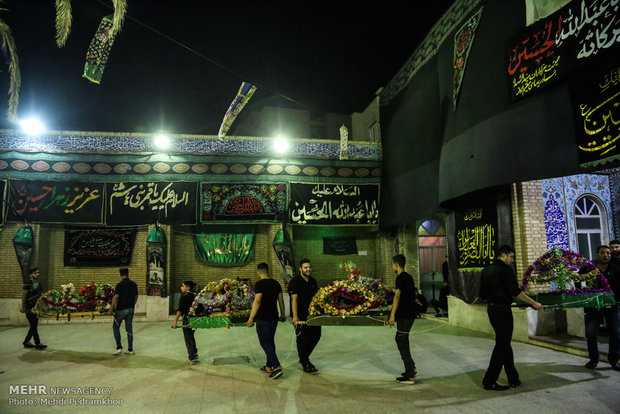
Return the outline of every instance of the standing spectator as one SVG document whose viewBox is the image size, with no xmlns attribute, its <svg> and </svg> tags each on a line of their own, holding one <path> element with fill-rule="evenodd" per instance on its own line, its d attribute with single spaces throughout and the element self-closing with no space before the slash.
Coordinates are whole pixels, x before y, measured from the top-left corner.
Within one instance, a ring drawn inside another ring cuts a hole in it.
<svg viewBox="0 0 620 414">
<path fill-rule="evenodd" d="M 41 343 L 38 331 L 38 315 L 32 311 L 41 295 L 43 290 L 42 284 L 38 280 L 40 273 L 39 268 L 33 268 L 29 270 L 29 280 L 23 285 L 22 302 L 20 312 L 25 313 L 26 316 L 29 323 L 29 330 L 23 343 L 24 348 L 29 348 L 44 349 L 48 347 Z M 30 343 L 30 339 L 34 339 L 34 345 Z"/>
<path fill-rule="evenodd" d="M 252 327 L 256 319 L 256 330 L 260 344 L 264 351 L 266 356 L 266 364 L 260 369 L 270 374 L 269 379 L 276 379 L 282 375 L 282 367 L 276 354 L 275 337 L 278 321 L 285 321 L 286 319 L 282 289 L 279 283 L 270 277 L 268 265 L 265 263 L 260 263 L 257 267 L 257 273 L 260 279 L 255 286 L 255 297 L 249 318 L 246 324 L 248 327 Z M 278 303 L 280 308 L 280 316 L 278 319 Z"/>
<path fill-rule="evenodd" d="M 180 299 L 175 318 L 171 327 L 176 330 L 178 320 L 182 315 L 182 328 L 186 347 L 188 354 L 188 359 L 187 364 L 191 365 L 195 365 L 199 358 L 195 338 L 195 329 L 190 327 L 189 326 L 189 312 L 196 295 L 194 292 L 195 284 L 191 281 L 184 281 L 181 285 L 180 289 L 182 294 Z"/>
<path fill-rule="evenodd" d="M 594 369 L 597 365 L 599 361 L 598 343 L 597 336 L 601 323 L 604 317 L 607 324 L 609 339 L 608 360 L 613 370 L 620 371 L 619 358 L 620 326 L 620 318 L 618 305 L 605 307 L 600 309 L 588 307 L 584 308 L 584 314 L 589 361 L 584 366 L 589 369 Z M 611 249 L 607 246 L 603 245 L 598 247 L 597 252 L 596 266 L 608 281 L 617 302 L 620 300 L 620 270 L 611 264 Z"/>
<path fill-rule="evenodd" d="M 415 384 L 415 378 L 417 371 L 414 360 L 412 359 L 410 347 L 409 334 L 416 317 L 415 302 L 415 284 L 411 275 L 404 271 L 406 260 L 405 255 L 399 254 L 392 258 L 392 266 L 393 270 L 397 275 L 395 281 L 395 293 L 388 323 L 391 327 L 396 323 L 397 330 L 395 340 L 401 357 L 404 363 L 405 370 L 400 377 L 395 379 L 400 383 Z"/>
<path fill-rule="evenodd" d="M 302 365 L 304 372 L 314 375 L 318 373 L 317 369 L 310 361 L 309 357 L 320 340 L 321 334 L 321 326 L 309 326 L 306 324 L 309 312 L 309 306 L 312 299 L 318 290 L 318 286 L 316 280 L 311 276 L 312 272 L 311 264 L 309 259 L 302 259 L 300 262 L 299 273 L 290 282 L 288 287 L 291 300 L 292 322 L 295 326 L 296 340 L 299 360 Z"/>
<path fill-rule="evenodd" d="M 113 331 L 116 344 L 116 349 L 112 354 L 116 356 L 120 355 L 123 351 L 121 340 L 120 327 L 121 323 L 125 320 L 125 327 L 127 335 L 128 349 L 127 354 L 134 355 L 133 344 L 133 334 L 132 323 L 134 314 L 134 310 L 138 297 L 137 285 L 133 280 L 129 279 L 129 270 L 126 268 L 120 268 L 119 273 L 121 278 L 120 282 L 116 285 L 111 305 L 107 315 L 111 315 L 116 305 L 116 310 L 114 314 Z"/>
<path fill-rule="evenodd" d="M 514 363 L 514 356 L 511 344 L 513 329 L 513 317 L 511 307 L 515 297 L 524 302 L 528 303 L 537 310 L 541 310 L 543 305 L 533 300 L 523 292 L 519 288 L 513 266 L 515 254 L 514 249 L 510 246 L 501 246 L 496 253 L 497 261 L 483 269 L 481 277 L 481 292 L 480 296 L 488 302 L 487 313 L 492 327 L 495 333 L 495 344 L 488 367 L 483 380 L 483 385 L 485 390 L 501 391 L 516 387 L 522 384 Z M 503 366 L 508 378 L 509 386 L 496 383 Z"/>
<path fill-rule="evenodd" d="M 609 246 L 611 250 L 611 259 L 610 264 L 618 268 L 620 268 L 620 240 L 614 240 L 610 241 Z"/>
</svg>

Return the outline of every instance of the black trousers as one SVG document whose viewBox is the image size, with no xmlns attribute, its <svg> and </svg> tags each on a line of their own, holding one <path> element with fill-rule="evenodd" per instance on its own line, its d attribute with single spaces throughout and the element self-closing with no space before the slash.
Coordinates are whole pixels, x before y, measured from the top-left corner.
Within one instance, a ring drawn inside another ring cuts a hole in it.
<svg viewBox="0 0 620 414">
<path fill-rule="evenodd" d="M 185 328 L 185 326 L 182 330 L 183 332 L 185 343 L 187 349 L 188 355 L 188 360 L 193 360 L 198 358 L 198 351 L 196 346 L 195 335 L 195 331 L 191 328 Z M 189 320 L 183 317 L 183 325 L 189 325 Z"/>
<path fill-rule="evenodd" d="M 511 347 L 511 341 L 513 330 L 513 318 L 510 306 L 500 306 L 489 304 L 487 308 L 487 312 L 491 324 L 495 332 L 495 345 L 491 357 L 489 365 L 483 380 L 483 385 L 489 385 L 493 384 L 497 381 L 503 366 L 510 384 L 517 382 L 519 379 L 519 375 L 514 364 L 514 358 L 513 351 Z"/>
<path fill-rule="evenodd" d="M 412 326 L 415 321 L 415 318 L 401 318 L 396 321 L 397 332 L 395 336 L 395 341 L 405 368 L 405 376 L 409 378 L 415 377 L 416 366 L 411 354 L 409 337 Z"/>
<path fill-rule="evenodd" d="M 320 339 L 321 335 L 321 326 L 310 326 L 297 324 L 295 328 L 297 349 L 300 362 L 303 365 L 311 364 L 309 358 Z"/>
<path fill-rule="evenodd" d="M 40 344 L 40 340 L 38 332 L 38 315 L 35 313 L 26 310 L 26 316 L 30 326 L 29 330 L 23 343 L 28 343 L 33 337 L 35 344 Z"/>
</svg>

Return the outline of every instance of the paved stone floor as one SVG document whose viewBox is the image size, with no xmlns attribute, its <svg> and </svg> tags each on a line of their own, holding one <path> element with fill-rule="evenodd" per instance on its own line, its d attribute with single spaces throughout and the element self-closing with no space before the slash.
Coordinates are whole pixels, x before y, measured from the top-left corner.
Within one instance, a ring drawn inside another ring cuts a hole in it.
<svg viewBox="0 0 620 414">
<path fill-rule="evenodd" d="M 0 327 L 0 413 L 45 413 L 49 412 L 110 413 L 390 413 L 411 412 L 434 413 L 555 413 L 566 412 L 603 414 L 620 412 L 620 372 L 612 371 L 605 362 L 594 370 L 584 369 L 586 358 L 524 343 L 512 342 L 523 386 L 503 392 L 485 391 L 480 385 L 493 345 L 493 337 L 453 326 L 436 320 L 422 319 L 415 322 L 412 337 L 412 349 L 419 372 L 417 385 L 397 384 L 394 379 L 403 369 L 394 341 L 394 330 L 388 327 L 323 327 L 323 336 L 312 358 L 320 373 L 313 377 L 302 372 L 298 364 L 292 326 L 288 323 L 280 323 L 276 338 L 279 356 L 285 373 L 279 380 L 269 380 L 258 368 L 265 363 L 254 328 L 241 327 L 197 330 L 196 334 L 201 362 L 194 366 L 185 365 L 186 354 L 181 330 L 171 330 L 170 323 L 134 323 L 135 355 L 112 356 L 114 345 L 111 323 L 70 323 L 40 326 L 41 338 L 50 347 L 43 351 L 21 348 L 27 327 Z M 52 395 L 52 390 L 64 387 L 88 387 L 80 390 L 107 393 L 90 395 Z M 118 407 L 82 405 L 94 402 L 123 403 Z M 43 390 L 48 394 L 33 394 L 32 389 Z M 36 403 L 36 408 L 19 404 Z M 507 382 L 503 373 L 500 382 Z M 64 405 L 50 405 L 55 401 Z"/>
</svg>

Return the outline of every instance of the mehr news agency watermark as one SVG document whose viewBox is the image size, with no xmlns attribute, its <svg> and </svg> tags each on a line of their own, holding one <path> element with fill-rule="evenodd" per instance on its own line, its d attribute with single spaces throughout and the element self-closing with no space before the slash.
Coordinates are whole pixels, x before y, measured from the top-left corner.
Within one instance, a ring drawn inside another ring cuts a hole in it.
<svg viewBox="0 0 620 414">
<path fill-rule="evenodd" d="M 122 406 L 125 402 L 121 399 L 111 398 L 113 387 L 89 387 L 91 386 L 78 387 L 72 386 L 68 387 L 58 386 L 16 384 L 14 385 L 9 385 L 8 400 L 8 406 L 118 406 Z"/>
</svg>

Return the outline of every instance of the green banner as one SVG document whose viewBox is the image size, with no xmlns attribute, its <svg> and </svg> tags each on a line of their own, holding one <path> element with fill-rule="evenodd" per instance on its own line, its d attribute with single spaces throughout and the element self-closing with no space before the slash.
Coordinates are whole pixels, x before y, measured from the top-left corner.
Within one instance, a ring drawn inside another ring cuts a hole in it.
<svg viewBox="0 0 620 414">
<path fill-rule="evenodd" d="M 221 265 L 241 265 L 253 259 L 254 249 L 254 238 L 255 226 L 209 226 L 206 225 L 198 227 L 194 238 L 194 242 L 197 260 L 207 263 Z"/>
</svg>

